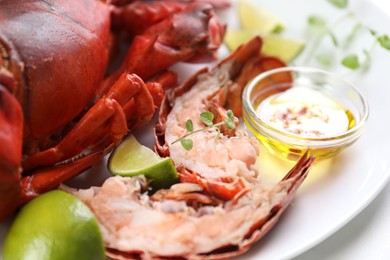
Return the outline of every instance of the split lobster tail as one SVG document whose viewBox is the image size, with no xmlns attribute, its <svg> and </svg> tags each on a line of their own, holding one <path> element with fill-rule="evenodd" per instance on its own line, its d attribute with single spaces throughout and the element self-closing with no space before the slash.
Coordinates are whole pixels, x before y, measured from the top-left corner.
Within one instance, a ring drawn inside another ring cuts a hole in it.
<svg viewBox="0 0 390 260">
<path fill-rule="evenodd" d="M 246 239 L 242 243 L 223 247 L 214 251 L 204 255 L 204 259 L 226 259 L 243 254 L 245 252 L 256 242 L 265 236 L 274 226 L 278 221 L 295 196 L 296 192 L 306 178 L 311 166 L 315 162 L 315 157 L 310 155 L 308 150 L 283 179 L 284 182 L 289 182 L 287 194 L 271 209 L 267 215 L 259 219 L 257 223 L 255 223 L 246 235 Z M 202 260 L 202 257 L 198 258 Z"/>
<path fill-rule="evenodd" d="M 274 226 L 278 221 L 281 216 L 286 209 L 294 198 L 297 191 L 307 176 L 316 158 L 310 154 L 309 149 L 300 159 L 296 164 L 287 174 L 282 180 L 286 182 L 292 182 L 288 189 L 287 194 L 282 200 L 271 209 L 269 215 L 259 220 L 257 224 L 253 226 L 252 230 L 248 234 L 248 239 L 243 243 L 240 246 L 239 252 L 235 253 L 234 251 L 229 253 L 223 254 L 224 257 L 230 257 L 241 254 L 249 249 L 255 242 L 259 240 L 267 234 Z"/>
<path fill-rule="evenodd" d="M 106 255 L 113 259 L 173 258 L 196 259 L 227 259 L 243 254 L 256 242 L 266 235 L 277 222 L 294 197 L 297 190 L 306 177 L 315 158 L 306 153 L 302 157 L 281 182 L 270 190 L 266 190 L 258 183 L 250 190 L 244 192 L 230 201 L 224 203 L 202 193 L 202 188 L 194 184 L 182 183 L 173 186 L 168 190 L 160 190 L 157 198 L 141 196 L 144 192 L 140 187 L 145 186 L 145 178 L 125 178 L 117 176 L 109 179 L 104 183 L 102 188 L 95 188 L 88 192 L 82 191 L 73 193 L 86 202 L 89 206 L 100 219 L 100 224 L 108 231 L 105 235 Z M 111 214 L 121 215 L 120 220 Z M 123 203 L 133 206 L 124 208 Z M 154 202 L 148 204 L 149 199 Z"/>
<path fill-rule="evenodd" d="M 177 145 L 172 145 L 169 140 L 176 140 L 181 137 L 174 131 L 169 131 L 167 124 L 180 126 L 184 124 L 181 117 L 188 119 L 189 115 L 193 111 L 200 111 L 205 110 L 214 112 L 214 123 L 222 122 L 226 116 L 226 109 L 231 109 L 236 117 L 242 117 L 242 102 L 241 97 L 244 86 L 254 77 L 262 72 L 272 69 L 286 66 L 283 62 L 276 58 L 261 55 L 262 39 L 258 37 L 254 37 L 224 59 L 213 69 L 201 69 L 181 85 L 172 90 L 168 91 L 160 111 L 159 120 L 155 128 L 155 149 L 162 156 L 168 156 L 175 157 L 175 154 L 181 154 L 183 148 Z M 195 169 L 191 169 L 191 160 L 181 160 L 177 165 L 180 169 L 179 173 L 181 181 L 196 183 L 204 187 L 208 193 L 225 200 L 229 200 L 239 193 L 247 188 L 245 176 L 247 172 L 240 174 L 231 174 L 218 178 L 206 178 Z M 227 148 L 227 158 L 236 158 L 246 157 L 251 158 L 249 162 L 245 161 L 245 165 L 250 165 L 257 156 L 257 143 L 248 137 L 245 145 L 242 149 L 248 151 L 246 155 L 233 154 L 232 150 L 239 148 Z M 222 154 L 220 150 L 208 151 L 220 145 L 217 141 L 215 147 L 197 148 L 198 153 L 213 154 Z M 292 82 L 292 75 L 287 72 L 274 80 L 278 82 Z M 236 134 L 236 130 L 231 131 L 221 128 L 222 133 L 229 137 L 236 136 L 248 136 L 245 134 Z M 198 87 L 209 94 L 202 94 L 208 98 L 195 99 L 199 92 L 194 90 Z M 229 168 L 219 161 L 219 167 L 210 171 Z M 189 105 L 174 108 L 181 104 L 187 102 L 191 104 L 191 110 Z M 174 114 L 178 116 L 172 116 L 172 122 L 168 124 L 170 114 Z M 250 175 L 257 174 L 245 166 Z M 184 156 L 189 158 L 198 155 L 192 154 Z M 208 83 L 210 88 L 201 87 Z M 180 117 L 179 113 L 189 113 Z M 199 129 L 204 125 L 199 121 Z M 203 138 L 196 143 L 204 143 Z M 189 94 L 191 90 L 195 91 L 193 95 Z M 189 166 L 181 167 L 181 163 Z M 222 158 L 215 158 L 216 162 Z M 198 120 L 196 116 L 193 121 Z M 238 167 L 234 164 L 233 168 Z"/>
<path fill-rule="evenodd" d="M 199 71 L 179 87 L 166 91 L 155 130 L 156 136 L 155 150 L 162 156 L 169 156 L 177 168 L 181 181 L 166 190 L 160 190 L 152 196 L 145 194 L 148 184 L 144 177 L 125 178 L 118 176 L 110 178 L 101 187 L 74 193 L 86 202 L 98 218 L 102 227 L 107 231 L 104 237 L 108 255 L 115 259 L 154 258 L 216 259 L 232 257 L 244 253 L 254 243 L 266 234 L 275 224 L 294 197 L 297 190 L 307 175 L 315 158 L 306 153 L 283 179 L 273 187 L 261 182 L 256 164 L 259 153 L 259 140 L 239 127 L 215 127 L 224 123 L 229 119 L 231 124 L 238 125 L 238 118 L 229 116 L 228 110 L 240 99 L 243 86 L 257 73 L 276 67 L 283 67 L 284 63 L 274 58 L 266 57 L 261 54 L 262 39 L 255 37 L 211 69 L 205 68 Z M 214 115 L 212 120 L 213 126 L 204 131 L 205 125 L 199 115 L 207 111 Z M 191 139 L 193 146 L 186 150 L 178 141 L 184 136 Z M 293 78 L 289 72 L 273 81 L 290 82 Z M 193 133 L 186 136 L 188 119 L 192 122 Z M 234 115 L 238 116 L 240 111 L 235 109 Z"/>
</svg>

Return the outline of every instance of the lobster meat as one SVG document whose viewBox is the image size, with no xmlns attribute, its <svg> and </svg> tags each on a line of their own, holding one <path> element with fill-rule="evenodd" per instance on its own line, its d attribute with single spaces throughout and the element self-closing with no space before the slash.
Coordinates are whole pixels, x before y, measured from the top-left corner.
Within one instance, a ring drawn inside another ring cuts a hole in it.
<svg viewBox="0 0 390 260">
<path fill-rule="evenodd" d="M 246 83 L 255 76 L 264 71 L 285 66 L 283 62 L 276 58 L 263 56 L 260 52 L 262 42 L 260 38 L 254 38 L 239 49 L 223 60 L 212 70 L 205 69 L 201 70 L 179 87 L 167 93 L 166 98 L 162 105 L 158 123 L 155 129 L 156 140 L 155 145 L 156 151 L 163 157 L 170 156 L 178 167 L 181 181 L 197 183 L 204 187 L 207 192 L 222 199 L 229 200 L 247 188 L 249 182 L 256 177 L 257 172 L 252 169 L 258 155 L 259 141 L 254 137 L 249 137 L 247 132 L 236 128 L 232 130 L 223 127 L 219 130 L 215 128 L 211 128 L 206 131 L 191 135 L 194 146 L 189 152 L 183 148 L 177 140 L 186 133 L 185 125 L 188 118 L 192 120 L 194 129 L 205 127 L 199 116 L 202 112 L 211 111 L 215 116 L 214 123 L 224 121 L 227 113 L 226 109 L 232 110 L 235 116 L 241 117 L 242 113 L 241 94 Z M 279 82 L 292 82 L 292 74 L 285 73 L 272 80 Z M 196 160 L 196 164 L 192 163 Z"/>
<path fill-rule="evenodd" d="M 167 197 L 159 200 L 146 195 L 147 182 L 142 178 L 136 178 L 112 177 L 106 180 L 101 188 L 94 187 L 88 190 L 82 190 L 73 193 L 88 205 L 97 217 L 102 231 L 107 250 L 107 255 L 113 259 L 147 259 L 170 258 L 199 259 L 219 259 L 228 258 L 242 254 L 267 233 L 277 221 L 292 199 L 297 189 L 305 178 L 313 158 L 305 156 L 276 187 L 268 188 L 257 182 L 247 191 L 223 204 L 211 205 L 202 205 L 216 200 L 198 192 L 203 188 L 195 184 L 187 187 L 188 183 L 180 183 L 172 187 Z M 189 200 L 198 207 L 188 205 Z"/>
<path fill-rule="evenodd" d="M 144 20 L 150 18 L 155 21 L 133 35 L 127 32 L 128 48 L 124 56 L 115 56 L 113 51 L 120 45 L 124 45 L 115 34 L 111 33 L 111 20 L 129 22 L 125 25 L 115 24 L 115 30 L 122 25 L 123 31 L 136 25 L 119 17 L 123 13 L 113 11 L 133 4 L 124 2 L 115 7 L 110 4 L 95 0 L 64 0 L 54 1 L 32 0 L 1 0 L 0 6 L 0 194 L 3 198 L 0 203 L 0 220 L 5 218 L 21 205 L 40 194 L 56 187 L 61 183 L 79 174 L 98 161 L 120 141 L 128 132 L 148 122 L 161 102 L 165 89 L 176 84 L 176 75 L 165 70 L 176 62 L 205 57 L 215 57 L 215 51 L 220 44 L 226 27 L 216 17 L 210 4 L 203 3 L 160 1 L 152 4 L 170 6 L 172 11 L 161 14 L 145 12 Z M 149 10 L 153 6 L 149 2 L 140 2 L 135 8 Z M 121 65 L 114 65 L 119 58 Z M 152 19 L 151 15 L 160 19 Z"/>
<path fill-rule="evenodd" d="M 272 228 L 291 201 L 307 174 L 315 158 L 306 153 L 280 182 L 272 188 L 260 181 L 255 164 L 258 153 L 259 142 L 256 138 L 248 136 L 243 129 L 219 129 L 211 128 L 191 134 L 194 144 L 191 150 L 185 149 L 172 140 L 185 133 L 184 126 L 187 120 L 191 119 L 195 130 L 200 126 L 199 113 L 206 111 L 213 111 L 215 123 L 226 120 L 226 105 L 235 104 L 228 96 L 239 97 L 236 91 L 241 93 L 243 84 L 260 71 L 284 65 L 279 59 L 261 56 L 260 51 L 262 43 L 260 38 L 254 38 L 234 52 L 211 70 L 202 69 L 181 86 L 167 91 L 156 127 L 156 150 L 162 155 L 171 157 L 180 174 L 180 183 L 174 185 L 169 189 L 160 190 L 152 195 L 147 194 L 148 183 L 144 177 L 126 178 L 117 176 L 107 179 L 101 188 L 95 187 L 85 190 L 71 191 L 89 206 L 99 221 L 109 257 L 116 259 L 135 259 L 174 258 L 197 259 L 217 259 L 233 257 L 246 251 Z M 287 73 L 271 80 L 279 82 L 289 82 L 293 77 Z M 240 109 L 234 112 L 239 115 Z"/>
</svg>

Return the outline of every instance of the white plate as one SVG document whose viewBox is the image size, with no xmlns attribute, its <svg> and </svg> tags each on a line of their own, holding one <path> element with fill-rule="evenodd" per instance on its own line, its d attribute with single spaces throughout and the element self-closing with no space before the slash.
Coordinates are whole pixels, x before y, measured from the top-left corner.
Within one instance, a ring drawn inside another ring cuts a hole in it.
<svg viewBox="0 0 390 260">
<path fill-rule="evenodd" d="M 390 95 L 390 75 L 387 70 L 390 66 L 390 53 L 377 46 L 372 53 L 372 63 L 367 71 L 352 73 L 339 66 L 334 66 L 331 70 L 344 76 L 357 85 L 367 99 L 370 107 L 370 116 L 363 136 L 351 147 L 333 159 L 316 164 L 298 193 L 296 198 L 275 227 L 268 235 L 256 244 L 244 255 L 244 259 L 290 259 L 304 252 L 324 240 L 346 224 L 367 206 L 379 193 L 390 179 L 390 163 L 387 150 L 390 145 L 390 136 L 388 132 L 390 125 L 388 113 L 390 106 L 388 99 Z M 285 1 L 279 0 L 269 1 L 251 1 L 260 4 L 273 12 L 283 19 L 287 25 L 285 35 L 289 37 L 300 39 L 307 37 L 307 17 L 312 14 L 321 15 L 332 21 L 341 16 L 342 11 L 335 8 L 324 0 L 303 0 Z M 351 0 L 350 7 L 365 24 L 380 32 L 390 34 L 389 28 L 386 28 L 390 21 L 389 17 L 371 2 L 367 0 Z M 260 169 L 266 180 L 273 180 L 280 179 L 291 166 L 263 152 L 260 161 Z M 358 51 L 372 44 L 372 37 L 368 35 L 360 35 L 350 52 Z M 345 36 L 348 32 L 348 23 L 345 27 L 341 26 L 336 31 Z M 304 59 L 306 53 L 302 53 L 296 64 L 305 66 Z M 233 19 L 233 27 L 237 25 L 237 21 L 232 14 L 228 14 L 229 19 Z M 310 62 L 310 66 L 316 66 L 315 62 Z M 325 41 L 324 48 L 329 48 Z"/>
<path fill-rule="evenodd" d="M 313 168 L 304 184 L 299 191 L 296 198 L 275 227 L 267 236 L 257 243 L 244 255 L 239 258 L 252 259 L 290 259 L 309 249 L 322 241 L 335 232 L 353 218 L 371 202 L 382 189 L 390 178 L 390 163 L 387 157 L 386 148 L 390 147 L 390 136 L 388 132 L 390 125 L 388 118 L 390 90 L 390 73 L 387 72 L 390 67 L 390 54 L 377 46 L 372 54 L 373 62 L 369 70 L 359 74 L 348 74 L 348 78 L 356 83 L 368 100 L 370 107 L 370 115 L 365 132 L 361 138 L 351 147 L 332 160 L 319 163 Z M 305 37 L 306 20 L 309 14 L 320 14 L 330 17 L 337 17 L 341 12 L 328 4 L 326 0 L 302 0 L 286 1 L 280 0 L 268 1 L 264 0 L 258 1 L 252 1 L 259 3 L 271 10 L 286 21 L 287 26 L 285 35 L 301 39 Z M 390 30 L 384 26 L 389 23 L 390 19 L 386 16 L 370 2 L 365 0 L 352 1 L 353 8 L 367 24 L 380 31 Z M 264 150 L 260 161 L 261 171 L 266 181 L 275 181 L 288 171 L 291 166 L 268 155 Z M 99 185 L 107 175 L 101 170 L 106 168 L 103 162 L 89 171 L 70 183 L 76 186 L 85 188 L 91 185 Z M 235 27 L 238 23 L 233 11 L 223 13 L 228 20 L 230 27 Z M 10 222 L 0 223 L 0 243 L 1 245 Z M 151 144 L 150 136 L 143 135 L 140 141 L 146 144 Z M 185 74 L 190 74 L 188 65 L 184 70 Z M 366 41 L 364 37 L 359 43 L 364 45 Z M 296 64 L 302 64 L 300 58 Z M 339 73 L 346 73 L 342 69 Z"/>
</svg>

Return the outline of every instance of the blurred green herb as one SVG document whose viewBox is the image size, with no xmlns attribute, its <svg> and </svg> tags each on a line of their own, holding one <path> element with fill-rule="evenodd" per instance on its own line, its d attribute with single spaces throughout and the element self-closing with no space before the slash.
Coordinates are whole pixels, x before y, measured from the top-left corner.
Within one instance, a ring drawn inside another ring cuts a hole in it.
<svg viewBox="0 0 390 260">
<path fill-rule="evenodd" d="M 343 65 L 348 68 L 354 70 L 360 67 L 360 64 L 358 56 L 355 54 L 351 54 L 346 56 L 342 59 L 342 65 Z"/>
<path fill-rule="evenodd" d="M 388 35 L 383 35 L 377 38 L 377 39 L 381 46 L 386 49 L 389 50 L 390 50 L 390 40 Z"/>
<path fill-rule="evenodd" d="M 357 22 L 354 26 L 353 28 L 346 38 L 345 43 L 345 47 L 347 47 L 353 42 L 356 37 L 358 33 L 362 28 L 362 24 L 359 22 Z"/>
<path fill-rule="evenodd" d="M 228 110 L 226 114 L 227 118 L 223 121 L 215 124 L 213 122 L 214 118 L 214 114 L 211 112 L 207 111 L 200 114 L 200 120 L 207 126 L 205 127 L 194 131 L 193 127 L 193 123 L 191 119 L 188 119 L 185 123 L 186 133 L 178 139 L 172 142 L 171 144 L 173 144 L 177 142 L 180 142 L 183 148 L 188 151 L 192 149 L 193 147 L 193 141 L 187 137 L 193 134 L 198 132 L 205 131 L 211 128 L 215 128 L 218 134 L 218 138 L 219 138 L 220 132 L 220 128 L 223 124 L 224 125 L 229 129 L 233 130 L 236 126 L 234 122 L 235 117 L 232 111 Z"/>
<path fill-rule="evenodd" d="M 354 13 L 348 10 L 342 16 L 330 24 L 322 17 L 318 15 L 313 15 L 309 16 L 307 21 L 309 26 L 313 30 L 317 31 L 316 35 L 317 35 L 313 42 L 312 49 L 310 50 L 306 59 L 306 63 L 309 63 L 310 59 L 315 58 L 317 62 L 323 66 L 328 67 L 333 64 L 333 58 L 331 55 L 321 54 L 316 54 L 318 48 L 325 37 L 329 37 L 335 48 L 348 48 L 356 38 L 359 32 L 363 30 L 368 30 L 373 37 L 374 42 L 372 46 L 369 50 L 365 49 L 362 50 L 363 56 L 359 58 L 359 55 L 355 53 L 349 54 L 343 57 L 341 61 L 341 64 L 348 69 L 355 70 L 361 67 L 368 65 L 371 60 L 371 53 L 377 42 L 385 49 L 390 51 L 390 40 L 389 36 L 385 34 L 378 36 L 377 32 L 371 28 L 362 24 L 361 22 L 357 20 Z M 335 35 L 334 30 L 344 19 L 354 19 L 355 23 L 354 24 L 342 45 Z M 348 0 L 326 0 L 332 5 L 340 9 L 347 9 L 348 5 Z"/>
<path fill-rule="evenodd" d="M 332 58 L 330 55 L 324 54 L 320 54 L 316 56 L 316 58 L 317 62 L 324 66 L 325 67 L 330 67 L 332 64 L 333 63 Z"/>
<path fill-rule="evenodd" d="M 308 23 L 311 27 L 312 26 L 319 28 L 325 28 L 326 26 L 326 21 L 323 17 L 316 15 L 312 15 L 308 17 Z"/>
<path fill-rule="evenodd" d="M 347 7 L 348 5 L 348 0 L 328 0 L 328 2 L 329 2 L 336 7 L 342 9 Z"/>
<path fill-rule="evenodd" d="M 306 63 L 309 63 L 314 56 L 318 62 L 323 65 L 328 65 L 333 63 L 330 57 L 325 58 L 325 54 L 316 55 L 318 49 L 321 43 L 325 37 L 329 36 L 334 47 L 339 48 L 339 42 L 337 38 L 332 30 L 336 25 L 340 23 L 345 19 L 354 14 L 349 12 L 336 20 L 333 24 L 329 25 L 325 18 L 321 16 L 317 15 L 313 15 L 309 16 L 307 21 L 310 28 L 314 31 L 316 36 L 313 41 L 313 43 L 306 57 Z"/>
</svg>

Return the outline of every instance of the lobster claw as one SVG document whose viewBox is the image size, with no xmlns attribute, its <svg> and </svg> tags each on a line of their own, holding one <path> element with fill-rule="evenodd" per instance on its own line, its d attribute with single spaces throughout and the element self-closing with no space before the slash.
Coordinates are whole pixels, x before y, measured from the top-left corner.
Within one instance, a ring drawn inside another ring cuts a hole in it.
<svg viewBox="0 0 390 260">
<path fill-rule="evenodd" d="M 140 34 L 133 38 L 131 46 L 121 66 L 113 77 L 115 79 L 125 71 L 135 73 L 143 79 L 146 80 L 165 69 L 180 61 L 202 62 L 211 60 L 215 58 L 217 48 L 221 45 L 223 36 L 225 32 L 226 25 L 219 21 L 215 15 L 211 5 L 204 3 L 192 3 L 187 5 L 184 11 L 170 15 L 160 22 L 152 25 Z"/>
<path fill-rule="evenodd" d="M 178 0 L 180 1 L 175 1 L 175 5 L 176 4 L 191 2 L 206 2 L 212 5 L 214 8 L 219 9 L 230 7 L 232 3 L 230 0 Z M 134 3 L 140 2 L 142 1 L 132 0 L 107 0 L 107 3 L 112 5 L 119 6 L 123 6 Z M 160 2 L 164 2 L 170 4 L 168 3 L 172 1 L 166 0 L 158 1 Z"/>
<path fill-rule="evenodd" d="M 187 0 L 180 1 L 158 0 L 160 1 L 153 0 L 155 1 L 133 1 L 120 3 L 117 1 L 111 1 L 112 18 L 112 25 L 113 29 L 118 31 L 125 30 L 131 36 L 142 34 L 145 30 L 155 24 L 156 24 L 177 13 L 188 11 L 198 4 L 210 4 L 215 9 L 221 9 L 229 7 L 231 4 L 230 0 L 192 0 L 190 5 Z"/>
<path fill-rule="evenodd" d="M 138 75 L 143 79 L 149 79 L 155 74 L 169 67 L 178 61 L 187 59 L 194 54 L 190 48 L 179 50 L 167 46 L 159 41 L 157 36 L 146 35 L 148 36 L 141 35 L 135 37 L 124 61 L 122 68 L 119 69 L 120 75 L 124 71 L 130 71 Z"/>
<path fill-rule="evenodd" d="M 4 219 L 7 215 L 8 212 L 12 212 L 19 204 L 18 203 L 21 188 L 20 183 L 21 170 L 22 144 L 23 115 L 21 106 L 14 96 L 10 92 L 13 88 L 13 80 L 4 69 L 0 69 L 0 141 L 0 194 L 7 194 L 7 199 L 4 199 L 2 203 L 0 203 L 0 220 Z"/>
<path fill-rule="evenodd" d="M 150 27 L 144 31 L 143 35 L 149 35 L 158 36 L 159 42 L 176 49 L 185 49 L 183 50 L 191 49 L 193 52 L 190 58 L 183 61 L 200 62 L 209 61 L 215 59 L 216 51 L 222 43 L 226 29 L 226 25 L 219 20 L 215 14 L 211 4 L 203 3 L 192 3 L 187 5 L 184 11 L 172 15 L 161 22 Z"/>
</svg>

